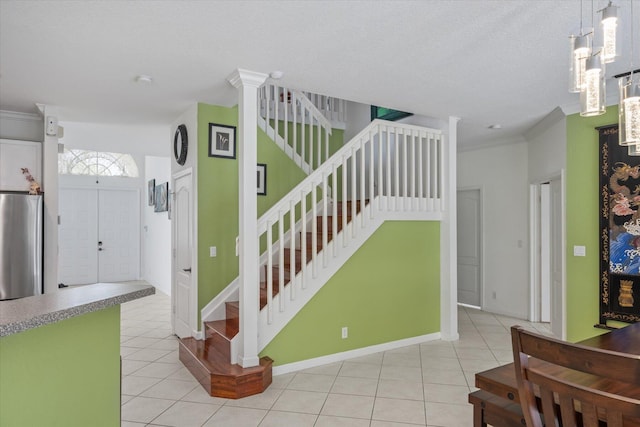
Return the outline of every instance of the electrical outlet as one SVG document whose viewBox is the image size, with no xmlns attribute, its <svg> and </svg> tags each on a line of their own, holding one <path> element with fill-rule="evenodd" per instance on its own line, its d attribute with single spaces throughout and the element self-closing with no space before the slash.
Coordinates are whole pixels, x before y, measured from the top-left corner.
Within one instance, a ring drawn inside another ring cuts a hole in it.
<svg viewBox="0 0 640 427">
<path fill-rule="evenodd" d="M 216 257 L 217 255 L 217 247 L 213 246 L 214 247 L 210 247 L 210 257 Z"/>
<path fill-rule="evenodd" d="M 348 327 L 343 327 L 342 330 L 342 339 L 344 339 L 348 338 Z"/>
</svg>

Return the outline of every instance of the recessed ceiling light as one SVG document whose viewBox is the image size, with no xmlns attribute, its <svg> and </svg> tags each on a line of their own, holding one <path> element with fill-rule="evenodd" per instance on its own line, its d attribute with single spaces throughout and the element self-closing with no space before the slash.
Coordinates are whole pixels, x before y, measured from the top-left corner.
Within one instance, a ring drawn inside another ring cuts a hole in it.
<svg viewBox="0 0 640 427">
<path fill-rule="evenodd" d="M 489 129 L 495 130 L 502 129 L 502 125 L 500 124 L 491 124 L 493 125 L 489 125 L 488 128 Z"/>
<path fill-rule="evenodd" d="M 153 78 L 151 76 L 147 75 L 137 75 L 134 80 L 138 83 L 145 84 L 150 84 L 153 82 Z"/>
<path fill-rule="evenodd" d="M 277 80 L 282 78 L 284 74 L 282 71 L 276 71 L 278 70 L 270 72 L 270 76 L 271 78 Z"/>
</svg>

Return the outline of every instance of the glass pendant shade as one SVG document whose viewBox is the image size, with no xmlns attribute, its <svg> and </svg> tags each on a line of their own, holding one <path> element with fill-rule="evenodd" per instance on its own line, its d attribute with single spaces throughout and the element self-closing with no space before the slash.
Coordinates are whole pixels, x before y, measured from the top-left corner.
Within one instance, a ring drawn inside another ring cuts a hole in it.
<svg viewBox="0 0 640 427">
<path fill-rule="evenodd" d="M 606 63 L 614 62 L 617 55 L 617 7 L 610 4 L 602 10 L 602 18 L 601 22 L 603 33 L 603 61 Z"/>
<path fill-rule="evenodd" d="M 601 54 L 597 54 L 589 57 L 586 61 L 585 70 L 585 84 L 580 93 L 581 110 L 580 115 L 584 117 L 595 116 L 606 113 L 605 100 L 605 81 L 604 76 L 605 72 Z"/>
<path fill-rule="evenodd" d="M 621 77 L 619 80 L 620 101 L 619 108 L 619 141 L 620 145 L 635 145 L 640 144 L 640 74 L 633 74 Z"/>
<path fill-rule="evenodd" d="M 583 89 L 585 84 L 585 76 L 586 60 L 591 54 L 591 33 L 579 36 L 570 36 L 571 62 L 570 66 L 569 87 L 569 92 L 577 93 Z"/>
</svg>

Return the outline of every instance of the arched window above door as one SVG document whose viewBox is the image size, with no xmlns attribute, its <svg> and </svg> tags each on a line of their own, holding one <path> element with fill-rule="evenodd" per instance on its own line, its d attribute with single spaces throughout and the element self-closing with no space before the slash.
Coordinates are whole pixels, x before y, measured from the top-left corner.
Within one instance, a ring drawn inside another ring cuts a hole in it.
<svg viewBox="0 0 640 427">
<path fill-rule="evenodd" d="M 80 175 L 126 177 L 136 178 L 139 177 L 139 172 L 138 167 L 134 159 L 130 154 L 106 152 L 76 149 L 65 149 L 64 152 L 59 154 L 58 161 L 58 170 L 59 174 Z"/>
</svg>

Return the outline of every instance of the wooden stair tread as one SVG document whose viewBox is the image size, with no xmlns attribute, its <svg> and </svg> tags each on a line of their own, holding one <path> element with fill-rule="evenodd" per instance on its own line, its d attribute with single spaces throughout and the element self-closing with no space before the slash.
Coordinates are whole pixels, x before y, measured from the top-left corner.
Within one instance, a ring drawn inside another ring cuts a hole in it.
<svg viewBox="0 0 640 427">
<path fill-rule="evenodd" d="M 239 318 L 229 318 L 224 320 L 210 321 L 204 322 L 206 328 L 210 329 L 216 332 L 220 335 L 229 340 L 236 336 L 239 330 Z"/>
</svg>

